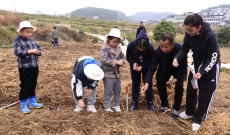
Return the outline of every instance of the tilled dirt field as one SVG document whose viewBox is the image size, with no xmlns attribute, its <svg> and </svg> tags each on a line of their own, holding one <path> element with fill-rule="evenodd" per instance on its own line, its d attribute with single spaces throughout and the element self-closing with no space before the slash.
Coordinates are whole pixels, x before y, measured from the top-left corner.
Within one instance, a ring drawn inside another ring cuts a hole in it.
<svg viewBox="0 0 230 135">
<path fill-rule="evenodd" d="M 19 109 L 19 105 L 14 106 L 0 111 L 0 135 L 8 134 L 17 135 L 19 134 L 24 135 L 28 134 L 33 135 L 49 134 L 76 135 L 80 134 L 85 135 L 114 135 L 121 135 L 126 134 L 133 135 L 156 134 L 192 134 L 191 129 L 192 120 L 185 121 L 180 119 L 171 119 L 171 112 L 167 114 L 161 114 L 156 111 L 152 112 L 147 109 L 147 105 L 144 97 L 140 97 L 140 102 L 138 110 L 133 112 L 126 112 L 125 93 L 125 87 L 129 87 L 129 104 L 131 101 L 131 92 L 130 90 L 131 82 L 129 70 L 129 65 L 126 61 L 126 66 L 121 69 L 122 76 L 121 83 L 122 81 L 121 103 L 122 113 L 109 113 L 104 111 L 103 106 L 103 88 L 102 81 L 100 81 L 97 93 L 97 98 L 96 107 L 99 111 L 96 113 L 90 113 L 85 110 L 79 113 L 73 111 L 75 108 L 75 104 L 70 85 L 70 81 L 72 76 L 72 69 L 74 64 L 78 57 L 85 55 L 90 55 L 99 60 L 99 55 L 100 45 L 90 44 L 86 45 L 79 43 L 66 43 L 55 49 L 50 45 L 42 46 L 43 52 L 43 56 L 40 57 L 40 70 L 36 92 L 38 97 L 38 101 L 44 104 L 44 108 L 40 109 L 31 109 L 31 113 L 26 115 L 22 114 Z M 210 119 L 203 124 L 200 130 L 197 134 L 230 134 L 230 111 L 229 107 L 230 101 L 230 83 L 229 85 L 230 74 L 228 70 L 221 73 L 219 85 L 211 111 Z M 0 107 L 10 104 L 18 100 L 19 86 L 19 80 L 16 56 L 14 56 L 12 48 L 0 48 Z M 159 97 L 154 84 L 155 99 L 154 100 L 155 107 L 158 109 L 160 105 Z M 171 86 L 168 91 L 170 104 L 172 105 L 173 101 L 173 86 Z M 185 110 L 185 98 L 184 96 L 181 111 Z M 48 110 L 48 108 L 59 108 L 59 110 Z"/>
</svg>

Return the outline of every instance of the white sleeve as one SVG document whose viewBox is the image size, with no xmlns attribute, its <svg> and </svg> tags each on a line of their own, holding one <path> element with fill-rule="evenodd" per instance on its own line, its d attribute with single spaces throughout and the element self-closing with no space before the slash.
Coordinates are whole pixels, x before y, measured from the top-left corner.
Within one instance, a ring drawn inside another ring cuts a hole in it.
<svg viewBox="0 0 230 135">
<path fill-rule="evenodd" d="M 73 75 L 73 76 L 71 80 L 71 85 L 74 97 L 77 99 L 78 99 L 78 98 L 83 96 L 83 88 L 82 83 L 78 78 L 76 81 L 76 78 L 74 74 Z"/>
</svg>

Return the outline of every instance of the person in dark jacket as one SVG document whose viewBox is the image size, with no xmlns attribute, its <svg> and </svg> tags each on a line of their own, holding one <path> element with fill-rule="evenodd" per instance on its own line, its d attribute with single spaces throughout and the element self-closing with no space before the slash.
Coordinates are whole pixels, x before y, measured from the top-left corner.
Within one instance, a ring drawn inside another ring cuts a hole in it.
<svg viewBox="0 0 230 135">
<path fill-rule="evenodd" d="M 96 107 L 95 109 L 96 95 L 96 88 L 98 81 L 102 79 L 104 77 L 104 73 L 99 64 L 93 57 L 88 56 L 84 56 L 79 58 L 78 59 L 75 63 L 73 70 L 71 82 L 72 91 L 74 96 L 76 100 L 76 108 L 74 111 L 78 112 L 82 111 L 85 106 L 83 99 L 85 94 L 84 93 L 84 87 L 88 87 L 87 88 L 88 102 L 87 111 L 92 112 L 97 112 Z"/>
<path fill-rule="evenodd" d="M 183 84 L 187 76 L 187 58 L 185 58 L 180 62 L 180 66 L 176 68 L 172 65 L 173 60 L 176 55 L 181 49 L 181 45 L 177 43 L 175 43 L 172 35 L 167 33 L 164 33 L 160 38 L 160 46 L 158 46 L 155 50 L 155 54 L 153 58 L 150 66 L 149 66 L 147 74 L 145 78 L 145 85 L 141 88 L 141 92 L 143 95 L 145 91 L 149 88 L 149 84 L 152 83 L 152 78 L 157 69 L 157 77 L 156 75 L 157 81 L 157 85 L 158 91 L 161 101 L 161 107 L 159 110 L 160 112 L 165 113 L 170 111 L 168 100 L 166 84 L 175 84 L 175 89 L 174 102 L 172 116 L 174 118 L 178 118 L 179 116 L 180 107 L 182 99 L 183 93 Z M 169 80 L 171 76 L 175 77 L 171 80 Z"/>
<path fill-rule="evenodd" d="M 201 123 L 208 118 L 208 116 L 213 99 L 217 85 L 219 76 L 220 60 L 220 55 L 218 41 L 217 36 L 210 28 L 210 24 L 204 22 L 201 16 L 197 14 L 193 14 L 186 17 L 184 21 L 184 24 L 186 32 L 184 39 L 184 43 L 180 52 L 176 56 L 173 62 L 173 66 L 178 67 L 180 61 L 186 57 L 190 48 L 193 52 L 193 62 L 195 69 L 195 76 L 190 72 L 188 79 L 187 91 L 186 104 L 186 111 L 180 113 L 180 118 L 186 119 L 193 118 L 192 130 L 196 132 L 199 128 Z M 198 81 L 199 92 L 199 97 L 197 97 L 197 90 L 193 89 L 191 82 L 192 79 L 197 79 Z M 198 106 L 196 109 L 197 100 L 198 98 Z"/>
<path fill-rule="evenodd" d="M 132 99 L 133 101 L 132 106 L 130 110 L 136 110 L 137 108 L 139 94 L 141 79 L 141 73 L 142 75 L 143 81 L 147 73 L 149 65 L 150 65 L 152 57 L 153 57 L 154 51 L 153 45 L 150 42 L 149 44 L 149 39 L 145 31 L 143 30 L 142 30 L 136 39 L 128 44 L 126 54 L 126 58 L 127 60 L 130 64 L 130 68 L 132 81 Z M 148 90 L 146 92 L 146 101 L 147 99 L 149 109 L 153 111 L 154 109 L 153 102 L 152 104 L 153 96 L 152 83 L 150 83 L 149 86 Z"/>
<path fill-rule="evenodd" d="M 136 39 L 137 37 L 142 30 L 144 30 L 146 33 L 146 30 L 143 24 L 143 21 L 140 21 L 140 25 L 137 30 L 136 35 Z"/>
</svg>

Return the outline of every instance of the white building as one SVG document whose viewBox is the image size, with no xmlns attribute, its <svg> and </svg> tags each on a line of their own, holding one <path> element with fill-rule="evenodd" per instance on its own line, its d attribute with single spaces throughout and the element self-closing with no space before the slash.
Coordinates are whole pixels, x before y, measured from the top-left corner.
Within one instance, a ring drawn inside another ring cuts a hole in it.
<svg viewBox="0 0 230 135">
<path fill-rule="evenodd" d="M 201 15 L 206 17 L 207 15 L 208 17 L 208 13 L 207 12 L 203 12 Z"/>
<path fill-rule="evenodd" d="M 216 9 L 211 9 L 211 12 L 207 13 L 209 12 L 204 12 L 201 14 L 203 18 L 204 21 L 210 23 L 212 25 L 218 25 L 223 26 L 227 23 L 223 21 L 229 21 L 230 19 L 230 8 L 214 8 Z"/>
<path fill-rule="evenodd" d="M 222 19 L 226 21 L 230 20 L 230 8 L 215 8 L 217 9 L 212 9 L 209 15 L 209 16 L 219 18 L 224 18 Z"/>
<path fill-rule="evenodd" d="M 212 9 L 210 13 L 210 16 L 215 16 L 222 15 L 223 17 L 224 13 L 224 12 L 222 8 L 215 8 L 217 9 Z"/>
<path fill-rule="evenodd" d="M 89 17 L 89 19 L 95 20 L 99 20 L 99 16 L 92 16 L 94 17 Z"/>
<path fill-rule="evenodd" d="M 203 20 L 205 22 L 210 23 L 210 25 L 217 25 L 224 19 L 220 18 L 206 17 L 204 17 Z"/>
<path fill-rule="evenodd" d="M 183 26 L 184 20 L 188 15 L 195 14 L 192 12 L 184 12 L 183 14 L 177 15 L 172 15 L 168 16 L 168 19 L 167 17 L 166 21 L 170 21 L 177 24 L 181 26 L 182 24 Z"/>
<path fill-rule="evenodd" d="M 196 13 L 197 14 L 201 15 L 204 21 L 211 24 L 212 25 L 216 25 L 225 26 L 226 24 L 227 23 L 223 21 L 229 21 L 230 19 L 230 8 L 215 8 L 217 9 L 212 9 L 210 13 L 206 12 L 200 13 Z M 167 17 L 166 21 L 170 21 L 179 25 L 183 25 L 184 21 L 184 20 L 188 15 L 195 14 L 195 13 L 191 12 L 186 12 L 180 15 L 171 15 Z"/>
</svg>

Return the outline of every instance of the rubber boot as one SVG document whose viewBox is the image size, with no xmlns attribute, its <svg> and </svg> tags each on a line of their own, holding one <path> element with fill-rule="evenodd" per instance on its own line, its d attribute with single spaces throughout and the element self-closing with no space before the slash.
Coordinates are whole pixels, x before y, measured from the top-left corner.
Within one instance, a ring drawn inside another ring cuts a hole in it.
<svg viewBox="0 0 230 135">
<path fill-rule="evenodd" d="M 32 96 L 30 97 L 29 98 L 29 107 L 34 108 L 42 108 L 43 106 L 43 104 L 37 103 L 36 96 Z"/>
<path fill-rule="evenodd" d="M 19 109 L 23 112 L 22 113 L 26 114 L 31 112 L 30 111 L 28 107 L 27 106 L 27 100 L 20 100 L 21 108 Z"/>
</svg>

